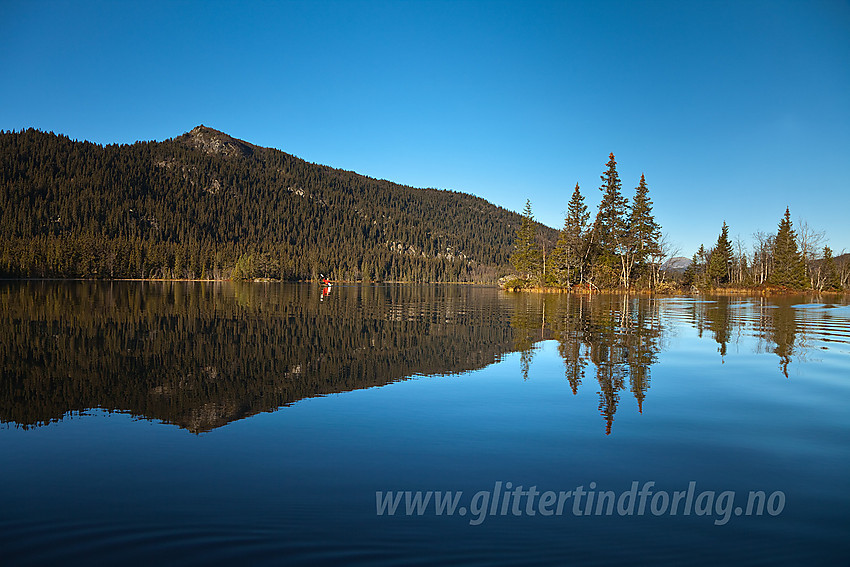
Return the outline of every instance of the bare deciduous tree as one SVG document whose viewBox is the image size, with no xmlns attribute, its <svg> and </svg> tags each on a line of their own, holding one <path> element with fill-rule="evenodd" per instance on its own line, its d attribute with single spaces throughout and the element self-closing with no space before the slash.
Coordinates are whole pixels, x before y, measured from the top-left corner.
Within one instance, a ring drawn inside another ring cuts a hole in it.
<svg viewBox="0 0 850 567">
<path fill-rule="evenodd" d="M 652 276 L 653 281 L 652 285 L 654 289 L 659 283 L 663 283 L 666 271 L 662 270 L 662 266 L 666 260 L 671 259 L 680 253 L 680 247 L 671 241 L 669 233 L 664 232 L 658 240 L 658 247 L 652 254 L 650 260 L 653 267 Z"/>
<path fill-rule="evenodd" d="M 754 241 L 753 266 L 753 280 L 759 284 L 763 284 L 769 277 L 773 259 L 774 235 L 769 234 L 759 231 L 753 234 Z"/>
<path fill-rule="evenodd" d="M 735 239 L 734 267 L 733 282 L 738 285 L 742 284 L 747 276 L 746 272 L 747 268 L 747 254 L 745 244 L 739 233 Z"/>
<path fill-rule="evenodd" d="M 815 289 L 816 278 L 813 272 L 812 262 L 820 258 L 825 236 L 825 232 L 816 230 L 812 227 L 803 219 L 798 219 L 797 224 L 797 239 L 801 257 L 806 268 L 810 281 L 810 285 Z"/>
</svg>

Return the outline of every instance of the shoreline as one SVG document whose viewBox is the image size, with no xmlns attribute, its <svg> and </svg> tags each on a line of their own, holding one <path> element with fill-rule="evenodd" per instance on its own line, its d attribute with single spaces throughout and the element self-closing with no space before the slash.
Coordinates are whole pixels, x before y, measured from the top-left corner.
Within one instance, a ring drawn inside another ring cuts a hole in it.
<svg viewBox="0 0 850 567">
<path fill-rule="evenodd" d="M 200 282 L 207 283 L 297 283 L 324 283 L 320 280 L 283 280 L 267 278 L 260 278 L 240 280 L 225 279 L 175 278 L 85 278 L 81 277 L 59 278 L 28 278 L 0 277 L 0 282 L 67 282 L 71 281 L 88 282 L 177 282 L 196 283 Z M 365 285 L 382 284 L 425 285 L 463 285 L 489 287 L 498 287 L 498 282 L 421 282 L 388 280 L 376 281 L 348 280 L 327 280 L 332 284 L 358 284 Z"/>
<path fill-rule="evenodd" d="M 329 284 L 390 285 L 460 285 L 482 287 L 497 287 L 508 293 L 527 293 L 550 294 L 601 295 L 660 296 L 664 297 L 713 295 L 718 296 L 831 296 L 842 297 L 850 295 L 850 290 L 840 291 L 795 290 L 784 288 L 718 288 L 694 290 L 682 290 L 658 292 L 645 289 L 637 290 L 617 288 L 595 290 L 586 288 L 574 289 L 558 287 L 504 287 L 495 282 L 490 283 L 478 282 L 427 282 L 340 280 L 330 280 Z M 134 278 L 0 278 L 0 282 L 129 282 L 172 283 L 176 282 L 191 283 L 227 283 L 232 284 L 253 283 L 322 284 L 321 280 L 283 280 L 260 278 L 248 280 L 210 279 Z"/>
<path fill-rule="evenodd" d="M 722 296 L 766 296 L 822 295 L 843 297 L 850 295 L 850 291 L 835 291 L 797 290 L 777 288 L 732 288 L 728 289 L 720 288 L 704 290 L 682 290 L 663 292 L 656 292 L 652 290 L 627 290 L 623 288 L 591 290 L 586 289 L 572 290 L 566 288 L 550 287 L 531 287 L 527 288 L 502 288 L 505 292 L 514 293 L 540 293 L 588 295 L 623 295 L 646 296 L 703 296 L 707 295 Z"/>
</svg>

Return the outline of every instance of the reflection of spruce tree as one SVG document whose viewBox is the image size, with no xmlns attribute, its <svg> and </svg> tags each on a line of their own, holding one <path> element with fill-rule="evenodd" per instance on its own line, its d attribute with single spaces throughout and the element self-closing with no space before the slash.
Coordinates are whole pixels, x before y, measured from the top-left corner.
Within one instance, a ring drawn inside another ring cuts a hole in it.
<svg viewBox="0 0 850 567">
<path fill-rule="evenodd" d="M 730 303 L 730 297 L 718 297 L 710 302 L 695 302 L 691 307 L 691 314 L 692 324 L 701 339 L 706 330 L 711 332 L 714 339 L 719 344 L 718 351 L 723 358 L 727 353 L 727 345 L 731 338 L 732 326 L 732 319 L 729 307 Z"/>
<path fill-rule="evenodd" d="M 730 338 L 732 323 L 729 310 L 729 297 L 718 297 L 714 303 L 708 305 L 705 310 L 706 325 L 713 334 L 715 341 L 720 345 L 718 349 L 722 357 L 725 357 L 727 350 L 727 344 Z"/>
<path fill-rule="evenodd" d="M 561 347 L 559 349 L 566 362 L 565 375 L 571 387 L 573 394 L 576 395 L 585 375 L 585 369 L 587 362 L 581 351 L 581 343 L 577 341 L 570 341 L 569 344 L 571 352 L 567 352 L 565 348 Z"/>
<path fill-rule="evenodd" d="M 614 418 L 619 401 L 619 391 L 625 388 L 626 361 L 623 346 L 620 341 L 622 337 L 618 336 L 618 329 L 622 323 L 621 319 L 626 315 L 622 311 L 618 312 L 612 300 L 608 307 L 605 311 L 599 310 L 594 318 L 595 330 L 590 350 L 591 360 L 597 367 L 597 380 L 599 384 L 599 411 L 606 421 L 606 434 L 610 434 Z"/>
<path fill-rule="evenodd" d="M 584 297 L 570 294 L 561 300 L 558 304 L 551 322 L 553 330 L 553 337 L 558 343 L 558 351 L 565 364 L 565 376 L 570 384 L 572 392 L 575 396 L 584 377 L 584 371 L 587 361 L 582 351 L 583 341 L 583 334 L 585 327 L 584 310 L 585 306 Z"/>
<path fill-rule="evenodd" d="M 558 350 L 565 363 L 565 375 L 571 387 L 573 394 L 576 395 L 584 377 L 587 363 L 586 357 L 582 354 L 583 338 L 586 327 L 586 321 L 584 317 L 584 305 L 586 301 L 585 296 L 577 296 L 569 295 L 561 305 L 555 321 L 555 338 L 559 341 Z M 578 304 L 573 309 L 573 303 Z"/>
<path fill-rule="evenodd" d="M 642 305 L 634 311 L 632 330 L 630 334 L 629 363 L 629 374 L 630 390 L 638 402 L 639 413 L 642 413 L 643 402 L 650 384 L 650 366 L 657 362 L 657 353 L 660 349 L 658 342 L 660 334 L 660 326 L 657 315 L 657 304 L 649 299 L 646 305 Z"/>
<path fill-rule="evenodd" d="M 788 366 L 792 359 L 791 356 L 795 353 L 796 325 L 795 313 L 793 308 L 787 304 L 783 304 L 774 309 L 767 310 L 772 317 L 769 334 L 771 339 L 776 345 L 774 352 L 780 357 L 780 367 L 782 372 L 787 379 L 788 375 Z"/>
<path fill-rule="evenodd" d="M 520 352 L 520 362 L 521 372 L 524 380 L 528 379 L 530 364 L 533 358 L 535 342 L 544 338 L 543 321 L 542 317 L 544 297 L 536 294 L 532 296 L 524 294 L 518 294 L 511 297 L 514 301 L 514 311 L 511 317 L 511 327 L 513 331 L 513 349 Z"/>
<path fill-rule="evenodd" d="M 588 360 L 596 366 L 596 378 L 599 385 L 599 411 L 606 423 L 606 434 L 610 434 L 620 398 L 620 391 L 625 389 L 626 378 L 641 411 L 650 380 L 650 368 L 657 360 L 662 332 L 657 304 L 649 299 L 630 299 L 626 297 L 597 296 L 592 298 L 567 296 L 562 302 L 554 320 L 555 336 L 559 342 L 559 352 L 565 361 L 566 375 L 575 394 L 584 376 L 585 368 Z"/>
<path fill-rule="evenodd" d="M 800 348 L 797 339 L 797 324 L 794 310 L 786 300 L 778 305 L 762 298 L 757 318 L 753 323 L 756 328 L 765 330 L 764 334 L 759 334 L 759 338 L 769 340 L 774 345 L 766 347 L 779 356 L 781 371 L 787 378 L 788 374 L 788 365 L 792 360 L 791 356 Z M 727 352 L 727 344 L 730 340 L 734 321 L 730 311 L 731 297 L 717 297 L 712 303 L 695 303 L 692 307 L 692 323 L 701 338 L 704 330 L 710 331 L 715 341 L 719 344 L 718 351 L 723 358 Z M 765 346 L 763 342 L 757 351 L 764 352 Z"/>
<path fill-rule="evenodd" d="M 523 380 L 528 380 L 530 367 L 530 364 L 533 358 L 533 346 L 522 350 L 520 356 L 520 367 Z"/>
<path fill-rule="evenodd" d="M 618 365 L 608 363 L 598 367 L 597 372 L 597 377 L 600 387 L 600 401 L 598 407 L 601 415 L 605 418 L 606 424 L 606 436 L 611 434 L 614 417 L 619 401 L 619 395 L 618 391 L 623 388 L 623 378 L 620 372 L 617 372 Z"/>
</svg>

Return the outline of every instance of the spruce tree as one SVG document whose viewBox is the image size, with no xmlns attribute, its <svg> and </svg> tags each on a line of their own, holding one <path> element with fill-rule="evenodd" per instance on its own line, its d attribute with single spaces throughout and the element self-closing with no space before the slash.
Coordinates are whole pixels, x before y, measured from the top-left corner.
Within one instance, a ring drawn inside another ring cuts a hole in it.
<svg viewBox="0 0 850 567">
<path fill-rule="evenodd" d="M 660 228 L 652 214 L 652 203 L 649 197 L 644 174 L 642 174 L 632 203 L 628 224 L 628 237 L 630 246 L 633 251 L 633 261 L 638 266 L 644 266 L 651 255 L 657 253 L 659 248 Z"/>
<path fill-rule="evenodd" d="M 822 289 L 830 291 L 841 291 L 842 287 L 838 271 L 833 256 L 832 250 L 827 246 L 825 246 L 823 252 L 823 280 Z"/>
<path fill-rule="evenodd" d="M 602 183 L 600 187 L 603 195 L 594 224 L 593 242 L 597 252 L 599 263 L 607 269 L 616 271 L 619 267 L 621 285 L 628 287 L 628 273 L 626 260 L 628 228 L 627 222 L 628 202 L 621 194 L 621 183 L 616 167 L 615 155 L 610 153 L 607 168 L 601 177 Z"/>
<path fill-rule="evenodd" d="M 568 285 L 582 279 L 582 271 L 584 244 L 583 239 L 586 225 L 590 215 L 585 204 L 577 182 L 568 206 L 563 228 L 560 233 L 555 249 L 552 255 L 555 274 L 560 283 Z"/>
<path fill-rule="evenodd" d="M 542 255 L 537 245 L 535 225 L 532 212 L 530 200 L 527 201 L 523 214 L 522 222 L 517 232 L 515 244 L 515 250 L 510 259 L 511 263 L 520 276 L 526 279 L 530 279 L 537 276 L 540 272 L 542 261 Z"/>
<path fill-rule="evenodd" d="M 603 251 L 612 254 L 618 254 L 623 238 L 627 230 L 627 224 L 626 217 L 628 209 L 628 200 L 621 195 L 621 182 L 616 168 L 617 164 L 614 154 L 610 153 L 607 169 L 601 176 L 602 184 L 599 189 L 604 193 L 598 209 L 596 228 L 597 232 L 596 241 Z"/>
<path fill-rule="evenodd" d="M 692 260 L 683 275 L 683 284 L 687 286 L 694 286 L 698 288 L 705 287 L 706 283 L 706 270 L 707 262 L 710 254 L 701 243 L 699 250 L 693 255 Z"/>
<path fill-rule="evenodd" d="M 803 289 L 808 287 L 806 268 L 800 256 L 797 245 L 795 234 L 790 217 L 790 212 L 787 207 L 785 214 L 780 222 L 774 245 L 773 267 L 768 282 L 773 285 L 788 287 L 794 289 Z"/>
<path fill-rule="evenodd" d="M 724 221 L 721 231 L 716 244 L 710 256 L 707 269 L 708 276 L 713 280 L 715 284 L 729 283 L 731 270 L 733 259 L 733 252 L 732 245 L 728 237 L 728 227 Z"/>
<path fill-rule="evenodd" d="M 691 262 L 689 264 L 685 269 L 682 275 L 682 284 L 687 287 L 691 286 L 696 285 L 697 281 L 698 269 L 698 255 L 695 253 L 692 258 Z"/>
</svg>

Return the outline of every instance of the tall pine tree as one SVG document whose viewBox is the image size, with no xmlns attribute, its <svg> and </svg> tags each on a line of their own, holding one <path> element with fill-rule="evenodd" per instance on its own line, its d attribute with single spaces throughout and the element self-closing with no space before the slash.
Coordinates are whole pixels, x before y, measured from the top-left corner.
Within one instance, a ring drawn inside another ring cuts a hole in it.
<svg viewBox="0 0 850 567">
<path fill-rule="evenodd" d="M 707 270 L 708 275 L 715 284 L 720 284 L 729 283 L 733 259 L 733 251 L 731 242 L 728 236 L 728 225 L 724 222 L 716 244 L 710 255 Z"/>
<path fill-rule="evenodd" d="M 628 200 L 622 196 L 620 179 L 616 167 L 617 163 L 614 154 L 610 153 L 607 168 L 601 177 L 602 183 L 600 189 L 603 194 L 594 224 L 593 244 L 598 253 L 599 262 L 613 269 L 620 268 L 620 274 L 621 285 L 628 286 L 626 264 L 623 256 L 626 251 L 628 228 L 627 222 L 628 206 Z"/>
<path fill-rule="evenodd" d="M 785 214 L 780 222 L 774 245 L 773 266 L 768 282 L 773 285 L 788 287 L 794 289 L 806 289 L 808 283 L 806 269 L 798 250 L 795 234 L 790 217 L 790 212 L 787 207 Z"/>
<path fill-rule="evenodd" d="M 628 210 L 628 200 L 622 196 L 620 179 L 616 168 L 617 164 L 614 154 L 610 153 L 606 171 L 600 176 L 602 183 L 600 190 L 603 194 L 599 207 L 596 219 L 596 242 L 602 250 L 618 253 L 623 243 L 623 237 L 627 231 L 627 224 L 626 217 Z"/>
<path fill-rule="evenodd" d="M 517 232 L 515 244 L 515 250 L 510 259 L 511 263 L 520 276 L 526 279 L 530 279 L 539 275 L 542 264 L 542 256 L 540 250 L 537 245 L 535 227 L 530 200 L 527 201 L 523 214 L 522 222 Z"/>
<path fill-rule="evenodd" d="M 646 183 L 644 174 L 642 174 L 638 186 L 635 190 L 635 194 L 632 204 L 628 222 L 628 242 L 631 255 L 631 264 L 640 269 L 647 267 L 647 261 L 650 256 L 657 253 L 659 249 L 660 229 L 652 214 L 652 202 L 648 194 L 648 187 Z M 631 268 L 629 268 L 627 276 L 631 274 Z"/>
<path fill-rule="evenodd" d="M 577 183 L 568 205 L 566 217 L 555 248 L 552 255 L 554 271 L 559 283 L 570 285 L 577 282 L 581 282 L 583 278 L 583 262 L 586 250 L 584 238 L 586 226 L 590 216 Z"/>
</svg>

